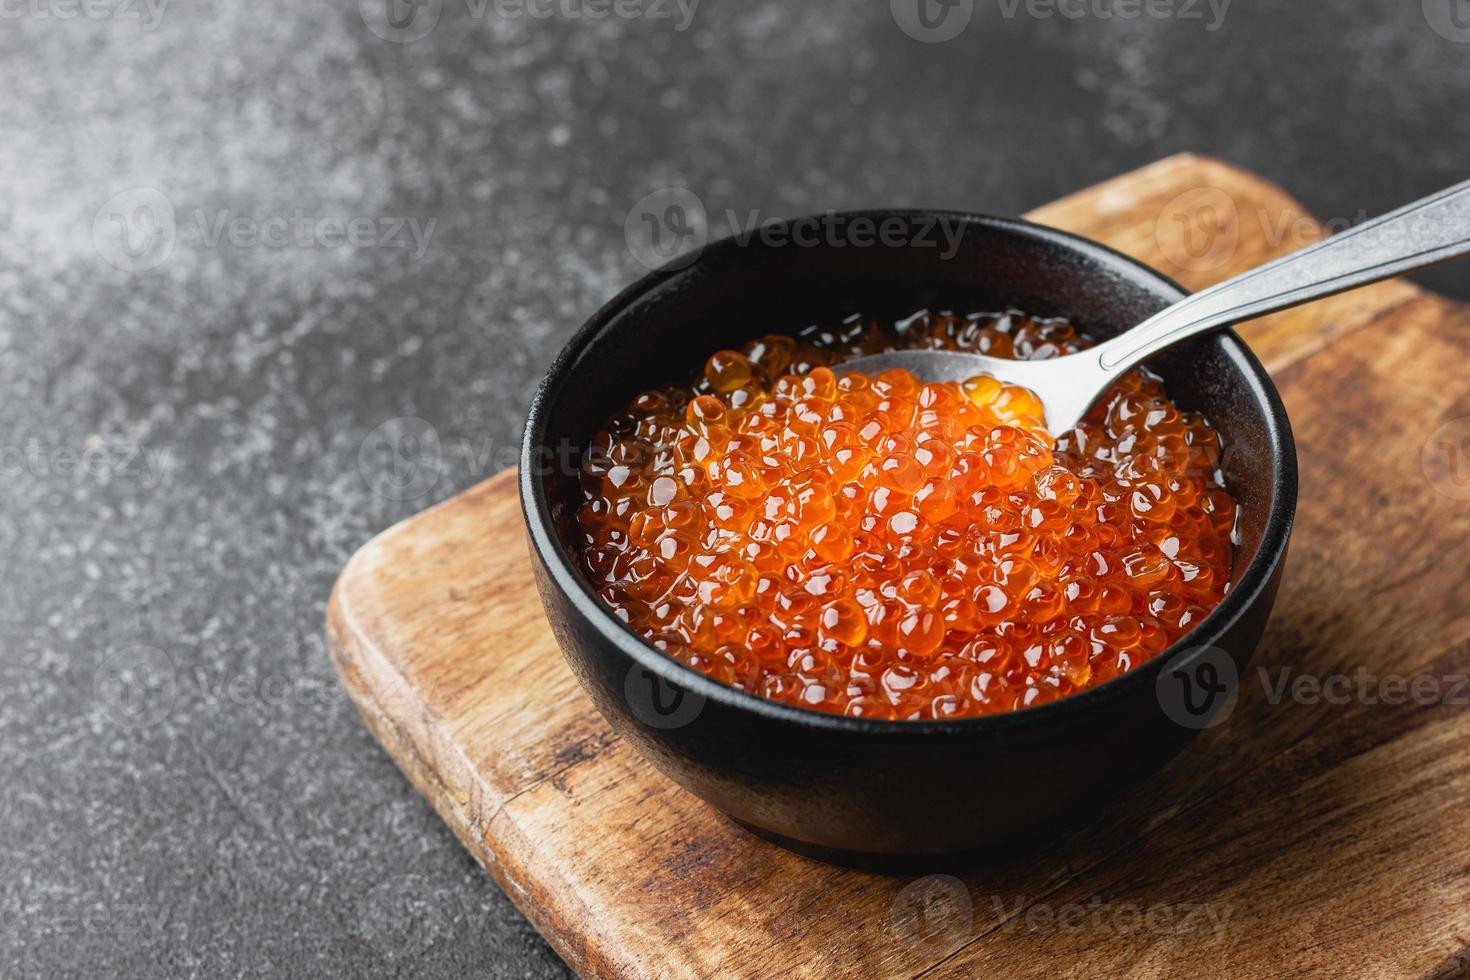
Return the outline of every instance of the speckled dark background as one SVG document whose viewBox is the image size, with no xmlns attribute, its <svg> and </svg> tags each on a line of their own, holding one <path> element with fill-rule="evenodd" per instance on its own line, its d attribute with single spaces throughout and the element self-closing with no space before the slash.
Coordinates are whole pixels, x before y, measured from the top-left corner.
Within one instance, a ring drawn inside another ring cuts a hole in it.
<svg viewBox="0 0 1470 980">
<path fill-rule="evenodd" d="M 1041 17 L 1051 6 L 979 0 L 969 28 L 948 43 L 921 43 L 900 32 L 885 1 L 700 2 L 691 18 L 588 16 L 508 16 L 491 0 L 429 0 L 410 29 L 440 16 L 431 33 L 410 42 L 384 40 L 383 2 L 239 2 L 18 0 L 0 13 L 0 587 L 0 975 L 555 976 L 565 969 L 378 749 L 338 690 L 319 638 L 325 597 L 339 567 L 373 533 L 507 465 L 535 379 L 576 324 L 642 270 L 625 240 L 624 218 L 648 191 L 684 184 L 709 208 L 787 214 L 872 205 L 934 205 L 1009 214 L 1181 149 L 1216 154 L 1277 179 L 1324 217 L 1373 213 L 1470 175 L 1470 36 L 1448 19 L 1450 1 L 1235 2 L 1221 20 L 1202 2 L 1163 3 L 1186 17 L 1116 19 L 1107 0 L 1086 0 L 1081 18 Z M 368 434 L 405 415 L 427 419 L 441 440 L 440 468 L 404 474 Z M 336 232 L 255 239 L 294 216 L 365 221 L 351 245 Z M 1433 284 L 1463 294 L 1464 267 L 1441 271 Z"/>
</svg>

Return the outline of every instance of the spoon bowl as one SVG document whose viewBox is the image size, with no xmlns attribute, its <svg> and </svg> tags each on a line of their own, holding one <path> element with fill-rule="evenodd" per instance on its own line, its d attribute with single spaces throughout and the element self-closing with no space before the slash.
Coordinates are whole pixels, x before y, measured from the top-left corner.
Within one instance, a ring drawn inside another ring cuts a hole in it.
<svg viewBox="0 0 1470 980">
<path fill-rule="evenodd" d="M 839 374 L 859 373 L 871 376 L 891 369 L 904 369 L 925 382 L 962 382 L 978 375 L 989 375 L 1007 383 L 1031 390 L 1042 398 L 1046 413 L 1045 424 L 1054 439 L 1073 428 L 1102 393 L 1084 385 L 1059 383 L 1058 361 L 1084 357 L 1087 352 L 1046 360 L 1027 360 L 1007 359 L 965 352 L 936 349 L 910 349 L 869 355 L 844 361 L 833 368 Z"/>
</svg>

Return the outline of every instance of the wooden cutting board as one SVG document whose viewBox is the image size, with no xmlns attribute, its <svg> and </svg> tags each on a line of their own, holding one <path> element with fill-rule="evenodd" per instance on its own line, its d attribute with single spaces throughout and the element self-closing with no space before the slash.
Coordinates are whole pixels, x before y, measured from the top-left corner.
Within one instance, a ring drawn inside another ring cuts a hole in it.
<svg viewBox="0 0 1470 980">
<path fill-rule="evenodd" d="M 326 632 L 337 669 L 370 730 L 475 856 L 573 969 L 588 976 L 1276 976 L 1339 972 L 1360 976 L 1448 977 L 1470 975 L 1470 652 L 1470 358 L 1470 312 L 1463 306 L 1393 281 L 1248 325 L 1242 332 L 1278 380 L 1300 444 L 1302 502 L 1277 610 L 1229 722 L 1207 731 L 1141 792 L 1059 837 L 981 867 L 892 876 L 831 867 L 795 856 L 753 837 L 662 777 L 611 732 L 575 684 L 540 613 L 524 539 L 513 473 L 504 473 L 386 531 L 353 556 L 331 595 Z M 1180 155 L 1043 207 L 1030 217 L 1113 244 L 1196 289 L 1316 239 L 1322 230 L 1276 187 L 1216 161 Z"/>
</svg>

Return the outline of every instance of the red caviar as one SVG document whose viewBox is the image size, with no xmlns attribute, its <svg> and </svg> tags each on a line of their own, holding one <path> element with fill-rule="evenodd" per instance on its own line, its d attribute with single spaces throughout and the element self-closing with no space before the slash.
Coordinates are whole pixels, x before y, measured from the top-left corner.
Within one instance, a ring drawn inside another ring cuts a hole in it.
<svg viewBox="0 0 1470 980">
<path fill-rule="evenodd" d="M 585 502 L 578 513 L 584 567 L 597 592 L 619 617 L 666 654 L 721 681 L 771 699 L 824 711 L 887 719 L 943 719 L 1036 705 L 1101 683 L 1150 659 L 1199 622 L 1228 590 L 1235 505 L 1217 474 L 1221 441 L 1203 418 L 1175 408 L 1156 377 L 1139 368 L 1123 378 L 1080 425 L 1052 446 L 1036 395 L 984 375 L 959 384 L 925 384 L 903 370 L 868 377 L 839 370 L 845 357 L 905 347 L 969 349 L 1007 357 L 1051 357 L 1087 346 L 1070 323 L 1014 314 L 962 316 L 919 314 L 892 326 L 854 318 L 835 330 L 810 329 L 796 338 L 772 335 L 712 356 L 694 383 L 642 393 L 594 439 L 582 471 Z"/>
</svg>

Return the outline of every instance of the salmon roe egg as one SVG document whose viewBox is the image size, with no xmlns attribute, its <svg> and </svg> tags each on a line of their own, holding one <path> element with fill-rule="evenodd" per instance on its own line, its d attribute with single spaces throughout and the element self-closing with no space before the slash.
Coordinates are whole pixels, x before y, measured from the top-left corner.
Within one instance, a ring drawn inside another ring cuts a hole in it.
<svg viewBox="0 0 1470 980">
<path fill-rule="evenodd" d="M 1100 684 L 1146 662 L 1198 624 L 1229 590 L 1235 505 L 1220 476 L 1221 439 L 1202 417 L 1173 406 L 1157 377 L 1140 368 L 1125 375 L 1076 428 L 1053 444 L 1036 394 L 983 375 L 958 383 L 925 383 L 902 369 L 869 376 L 841 371 L 843 359 L 904 348 L 939 348 L 1037 360 L 1088 347 L 1072 323 L 1011 312 L 957 316 L 924 311 L 893 324 L 858 317 L 791 336 L 770 335 L 712 355 L 692 381 L 640 394 L 593 438 L 581 468 L 584 502 L 577 515 L 583 569 L 602 599 L 618 617 L 667 655 L 728 685 L 814 710 L 891 720 L 956 718 L 1026 708 Z"/>
</svg>

